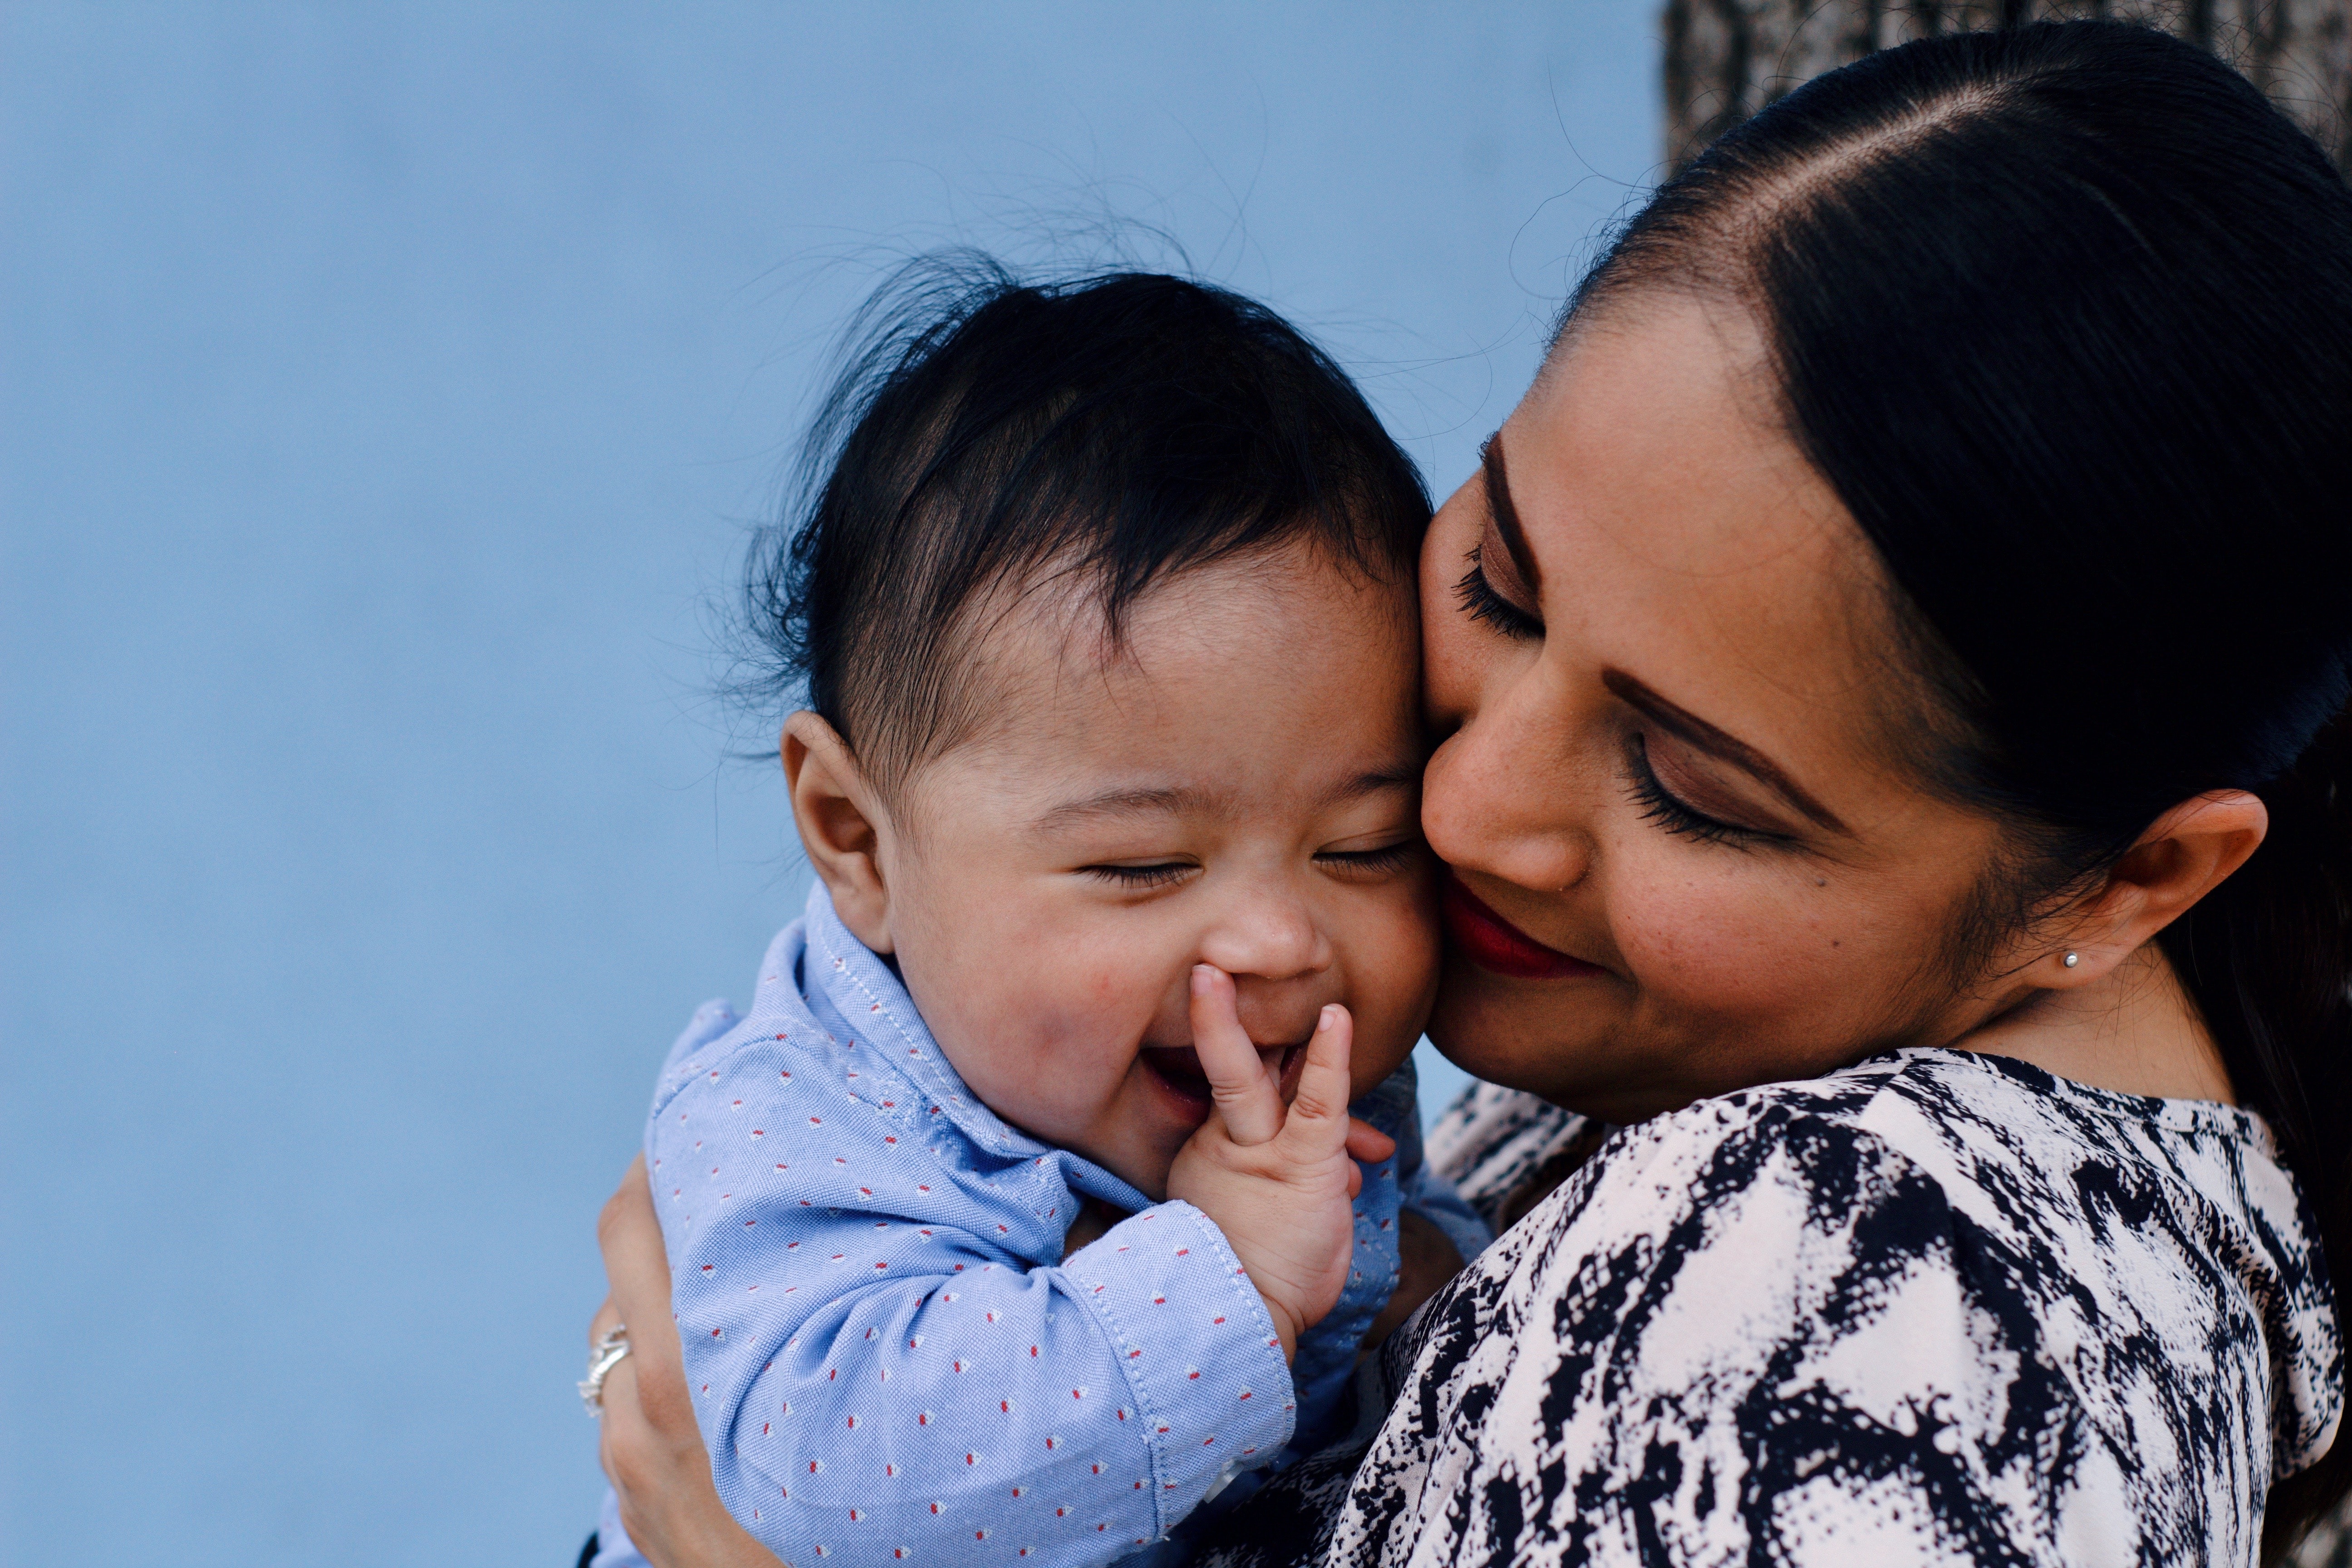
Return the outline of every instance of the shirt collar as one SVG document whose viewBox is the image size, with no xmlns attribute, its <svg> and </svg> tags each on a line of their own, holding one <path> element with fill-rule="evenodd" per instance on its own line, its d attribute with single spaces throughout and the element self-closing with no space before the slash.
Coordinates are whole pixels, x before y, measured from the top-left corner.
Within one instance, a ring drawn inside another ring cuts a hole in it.
<svg viewBox="0 0 2352 1568">
<path fill-rule="evenodd" d="M 1133 1213 L 1150 1205 L 1150 1199 L 1122 1179 L 1073 1152 L 1045 1143 L 1011 1126 L 975 1097 L 940 1047 L 896 971 L 842 923 L 822 879 L 813 879 L 804 913 L 803 998 L 813 1004 L 821 996 L 858 1037 L 898 1070 L 971 1142 L 995 1157 L 1057 1167 L 1066 1184 Z"/>
</svg>

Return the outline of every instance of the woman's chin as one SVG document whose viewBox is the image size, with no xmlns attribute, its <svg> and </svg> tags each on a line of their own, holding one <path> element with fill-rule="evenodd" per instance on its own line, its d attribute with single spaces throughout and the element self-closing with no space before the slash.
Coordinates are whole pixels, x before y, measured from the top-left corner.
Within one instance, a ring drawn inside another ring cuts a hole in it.
<svg viewBox="0 0 2352 1568">
<path fill-rule="evenodd" d="M 1602 1011 L 1614 1003 L 1613 990 L 1581 984 L 1571 992 L 1555 983 L 1498 975 L 1456 953 L 1448 953 L 1427 1032 L 1432 1042 L 1449 1061 L 1480 1079 L 1571 1106 L 1579 1090 L 1589 1089 L 1603 1025 Z"/>
</svg>

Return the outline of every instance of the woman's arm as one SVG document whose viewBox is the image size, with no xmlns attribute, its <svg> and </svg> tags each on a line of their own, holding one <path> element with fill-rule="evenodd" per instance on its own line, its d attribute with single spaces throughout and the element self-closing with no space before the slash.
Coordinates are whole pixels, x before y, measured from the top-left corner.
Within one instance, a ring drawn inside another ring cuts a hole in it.
<svg viewBox="0 0 2352 1568">
<path fill-rule="evenodd" d="M 629 1168 L 599 1220 L 599 1234 L 611 1294 L 590 1324 L 591 1342 L 618 1321 L 629 1325 L 631 1352 L 609 1373 L 604 1384 L 600 1460 L 616 1492 L 624 1528 L 654 1568 L 781 1568 L 781 1563 L 729 1516 L 718 1495 L 681 1371 L 678 1338 L 671 1314 L 669 1270 L 641 1155 Z"/>
</svg>

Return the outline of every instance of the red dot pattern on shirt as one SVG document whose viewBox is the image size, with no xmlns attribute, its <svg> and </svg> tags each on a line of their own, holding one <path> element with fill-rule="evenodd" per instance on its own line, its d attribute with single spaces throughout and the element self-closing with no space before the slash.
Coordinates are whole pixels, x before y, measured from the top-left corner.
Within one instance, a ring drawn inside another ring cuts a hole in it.
<svg viewBox="0 0 2352 1568">
<path fill-rule="evenodd" d="M 855 1248 L 828 1253 L 829 1263 L 865 1263 L 869 1274 L 891 1274 L 904 1268 L 912 1270 L 910 1281 L 919 1281 L 927 1268 L 936 1271 L 939 1264 L 921 1264 L 903 1248 L 970 1247 L 970 1240 L 949 1239 L 959 1235 L 952 1226 L 944 1238 L 936 1226 L 919 1226 L 895 1230 L 889 1219 L 873 1221 L 870 1233 L 879 1245 L 889 1247 L 889 1256 L 857 1258 Z M 760 1422 L 758 1442 L 803 1449 L 802 1462 L 794 1470 L 805 1478 L 825 1476 L 827 1456 L 806 1454 L 813 1430 L 803 1422 L 781 1424 L 772 1419 Z M 913 1202 L 934 1197 L 931 1183 L 910 1183 L 896 1188 L 900 1196 L 895 1197 L 873 1177 L 851 1183 L 855 1204 Z M 867 1527 L 889 1528 L 893 1517 L 904 1518 L 896 1506 L 880 1497 L 850 1505 L 836 1502 L 833 1519 Z M 1019 1464 L 1008 1456 L 993 1457 L 986 1446 L 972 1446 L 961 1451 L 961 1469 L 985 1473 L 992 1465 Z M 905 1346 L 902 1353 L 919 1360 L 935 1332 L 913 1332 L 889 1338 L 891 1347 Z M 1036 1484 L 1006 1482 L 1000 1495 L 1019 1502 L 1040 1501 Z M 862 1414 L 837 1413 L 839 1425 L 833 1429 L 839 1435 L 858 1434 L 862 1442 L 867 1423 Z M 895 1132 L 881 1132 L 873 1147 L 876 1158 L 886 1160 L 899 1156 L 900 1140 Z M 957 1291 L 939 1289 L 916 1302 L 918 1313 L 932 1307 L 950 1307 L 957 1301 Z M 797 1089 L 808 1076 L 804 1068 L 797 1079 L 790 1068 L 778 1068 L 776 1079 L 764 1081 L 780 1093 L 788 1085 Z M 811 1134 L 829 1139 L 838 1136 L 824 1115 L 804 1111 L 808 1128 L 823 1131 Z M 760 1161 L 762 1179 L 791 1175 L 793 1161 Z M 995 1415 L 1012 1419 L 1021 1404 L 1007 1392 L 993 1399 Z M 1053 1503 L 1052 1517 L 1078 1522 L 1072 1510 L 1086 1506 L 1066 1497 Z M 1052 1365 L 1042 1342 L 1028 1343 L 1024 1363 L 1041 1367 Z M 851 1154 L 829 1152 L 828 1169 L 846 1176 L 856 1163 Z M 1121 1495 L 1146 1491 L 1150 1476 L 1116 1478 Z M 991 1306 L 976 1315 L 976 1327 L 997 1329 L 1005 1321 L 1000 1310 Z M 1080 1383 L 1063 1389 L 1074 1405 L 1093 1404 L 1091 1387 Z M 879 1463 L 880 1479 L 893 1483 L 908 1472 L 897 1458 Z M 1092 1485 L 1101 1485 L 1108 1467 L 1097 1458 L 1085 1462 L 1084 1478 Z M 971 1373 L 978 1363 L 968 1354 L 947 1356 L 948 1366 L 955 1375 Z M 938 1426 L 940 1416 L 931 1410 L 917 1410 L 910 1429 L 927 1431 Z M 1044 1434 L 1041 1442 L 1043 1452 L 1059 1457 L 1068 1447 L 1061 1434 Z M 822 1499 L 794 1499 L 790 1489 L 778 1486 L 776 1498 L 802 1508 L 824 1506 Z M 979 1543 L 1001 1533 L 1001 1521 L 973 1527 L 971 1540 Z M 1149 1424 L 1152 1438 L 1162 1442 L 1177 1436 L 1174 1425 L 1165 1421 Z M 1145 1360 L 1145 1345 L 1131 1342 L 1118 1347 L 1118 1353 L 1129 1363 Z M 1213 1450 L 1219 1446 L 1222 1435 L 1214 1431 L 1203 1433 L 1193 1427 L 1200 1448 Z M 847 1092 L 848 1083 L 860 1076 L 855 1069 L 844 1069 L 839 1079 L 844 1093 L 856 1104 L 872 1105 Z M 713 1185 L 725 1185 L 726 1157 L 721 1150 L 719 1163 L 708 1167 Z M 1132 1414 L 1127 1406 L 1114 1402 L 1109 1408 L 1114 1425 L 1129 1424 Z M 1058 1217 L 1059 1203 L 1028 1208 L 1027 1212 L 1050 1221 Z M 793 1199 L 795 1208 L 810 1211 L 823 1201 L 824 1192 L 816 1192 L 815 1197 L 803 1196 Z M 743 1112 L 747 1117 L 757 1114 L 757 1106 L 747 1111 L 742 1099 L 730 1096 L 724 1112 Z M 767 1126 L 742 1126 L 739 1131 L 747 1142 L 769 1136 Z M 1191 1259 L 1195 1250 L 1186 1245 L 1163 1250 L 1160 1257 Z M 1169 1306 L 1170 1296 L 1164 1291 L 1152 1292 L 1146 1298 L 1154 1309 Z M 1186 1383 L 1200 1383 L 1203 1376 L 1201 1367 L 1186 1366 L 1182 1374 Z M 1254 1400 L 1252 1389 L 1243 1387 L 1229 1392 L 1237 1404 Z M 823 1384 L 838 1384 L 839 1366 L 825 1366 Z M 798 1253 L 800 1238 L 787 1240 L 774 1257 Z M 1089 1295 L 1100 1297 L 1108 1291 L 1108 1282 L 1089 1282 Z M 744 1218 L 736 1234 L 757 1231 L 758 1217 Z M 698 1272 L 705 1277 L 727 1271 L 712 1263 L 701 1263 Z M 1224 1314 L 1203 1314 L 1212 1327 L 1223 1328 L 1227 1321 Z M 866 1328 L 859 1343 L 872 1342 L 881 1336 L 879 1328 Z M 992 1225 L 997 1237 L 1011 1237 L 1011 1227 L 1000 1220 Z M 778 1399 L 772 1407 L 779 1416 L 790 1413 L 790 1402 Z M 946 1265 L 950 1275 L 961 1275 L 967 1266 L 960 1260 Z M 759 1281 L 746 1282 L 737 1300 L 759 1290 Z M 893 1375 L 891 1367 L 877 1366 L 877 1382 L 886 1382 Z M 890 1554 L 895 1560 L 909 1556 L 908 1547 L 893 1546 Z M 1111 1528 L 1108 1521 L 1092 1520 L 1094 1532 L 1106 1532 Z M 928 1504 L 927 1517 L 939 1515 L 941 1504 L 935 1500 Z M 837 1203 L 826 1212 L 835 1215 L 855 1214 Z M 982 1275 L 995 1272 L 999 1265 L 992 1261 L 980 1266 Z M 1013 1553 L 1026 1558 L 1034 1548 L 1024 1543 Z M 814 1545 L 815 1555 L 831 1555 L 830 1545 Z M 775 1363 L 772 1358 L 763 1365 L 762 1373 L 774 1373 Z M 939 1104 L 927 1106 L 927 1114 L 935 1117 L 941 1113 Z M 784 1286 L 780 1295 L 790 1295 L 800 1288 L 797 1284 Z M 724 1136 L 704 1129 L 697 1130 L 724 1143 Z M 883 1100 L 882 1109 L 896 1111 L 897 1100 Z M 673 1186 L 673 1199 L 683 1200 L 682 1187 Z M 1147 1211 L 1139 1219 L 1146 1224 L 1159 1216 Z M 928 1152 L 935 1158 L 944 1157 L 944 1151 L 936 1147 Z M 1124 1255 L 1133 1249 L 1121 1244 L 1114 1251 Z M 1042 1157 L 1033 1163 L 1042 1171 L 1048 1163 Z M 1178 1489 L 1178 1482 L 1169 1481 L 1164 1486 L 1170 1491 Z M 723 1339 L 724 1330 L 713 1330 L 713 1339 Z M 959 1331 L 951 1339 L 961 1340 L 970 1331 Z M 711 1073 L 708 1081 L 720 1082 L 720 1074 Z M 1137 1536 L 1137 1544 L 1147 1543 L 1149 1536 Z M 688 1112 L 681 1110 L 678 1120 L 684 1124 Z M 1241 1451 L 1256 1453 L 1255 1444 Z M 869 1468 L 863 1473 L 872 1479 L 877 1472 Z M 781 1042 L 788 1041 L 788 1034 L 775 1037 Z M 1278 1347 L 1278 1341 L 1268 1340 L 1268 1347 Z M 697 1139 L 694 1147 L 702 1149 L 703 1139 Z M 843 1133 L 854 1133 L 854 1129 L 845 1127 Z M 1212 1258 L 1200 1260 L 1215 1267 Z M 875 1114 L 869 1109 L 857 1115 Z M 871 1544 L 859 1551 L 873 1551 Z"/>
</svg>

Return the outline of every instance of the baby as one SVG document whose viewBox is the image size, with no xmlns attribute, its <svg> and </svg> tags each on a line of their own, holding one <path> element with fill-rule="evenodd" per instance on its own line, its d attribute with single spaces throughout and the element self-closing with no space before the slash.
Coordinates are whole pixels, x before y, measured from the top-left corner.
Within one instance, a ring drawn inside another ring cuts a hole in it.
<svg viewBox="0 0 2352 1568">
<path fill-rule="evenodd" d="M 919 289 L 836 388 L 816 426 L 826 470 L 807 515 L 755 595 L 809 704 L 785 725 L 781 749 L 797 827 L 816 877 L 804 916 L 773 942 L 748 1014 L 708 1004 L 670 1053 L 645 1146 L 671 1265 L 688 1384 L 727 1508 L 782 1560 L 1101 1563 L 1151 1550 L 1207 1498 L 1311 1443 L 1333 1416 L 1368 1331 L 1396 1289 L 1403 1214 L 1418 1214 L 1466 1258 L 1486 1239 L 1478 1221 L 1420 1162 L 1409 1056 L 1436 984 L 1433 865 L 1419 835 L 1416 554 L 1428 511 L 1416 475 L 1342 373 L 1283 321 L 1238 297 L 1171 278 L 1126 274 L 1043 290 L 989 276 Z M 600 1563 L 633 1561 L 608 1508 Z"/>
</svg>

